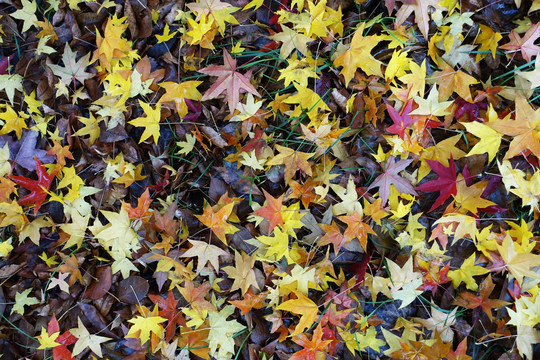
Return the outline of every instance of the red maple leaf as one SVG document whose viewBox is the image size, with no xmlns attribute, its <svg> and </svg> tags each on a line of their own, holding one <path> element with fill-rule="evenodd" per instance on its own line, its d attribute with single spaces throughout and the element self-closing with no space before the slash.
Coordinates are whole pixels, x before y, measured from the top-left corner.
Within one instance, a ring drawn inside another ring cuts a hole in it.
<svg viewBox="0 0 540 360">
<path fill-rule="evenodd" d="M 213 99 L 226 92 L 229 109 L 231 113 L 233 113 L 239 101 L 240 94 L 244 92 L 248 92 L 256 96 L 261 97 L 261 96 L 249 81 L 252 71 L 251 69 L 244 75 L 238 72 L 236 62 L 226 50 L 224 50 L 224 65 L 211 65 L 198 71 L 204 74 L 218 77 L 214 84 L 209 88 L 200 101 L 203 101 Z"/>
<path fill-rule="evenodd" d="M 337 305 L 334 303 L 332 303 L 323 314 L 320 320 L 321 325 L 324 326 L 330 324 L 335 326 L 344 327 L 346 326 L 347 319 L 349 315 L 354 309 L 337 310 Z"/>
<path fill-rule="evenodd" d="M 34 211 L 34 215 L 36 215 L 42 204 L 46 199 L 52 182 L 58 170 L 59 169 L 54 169 L 52 173 L 48 174 L 46 169 L 38 159 L 34 156 L 36 167 L 36 171 L 38 176 L 38 180 L 34 180 L 21 176 L 9 176 L 13 181 L 19 185 L 31 191 L 31 192 L 18 200 L 19 205 L 35 204 Z"/>
<path fill-rule="evenodd" d="M 53 347 L 53 360 L 74 360 L 71 352 L 66 346 L 76 343 L 78 339 L 74 336 L 68 331 L 67 331 L 60 335 L 56 338 L 55 342 L 61 345 Z M 60 331 L 59 325 L 54 313 L 51 319 L 48 324 L 47 332 L 49 336 Z"/>
<path fill-rule="evenodd" d="M 461 98 L 455 99 L 456 109 L 455 116 L 458 120 L 462 118 L 467 113 L 469 121 L 473 121 L 479 118 L 481 110 L 487 110 L 487 103 L 483 101 L 473 102 L 475 103 L 471 103 Z"/>
<path fill-rule="evenodd" d="M 263 129 L 259 127 L 255 127 L 255 133 L 253 139 L 249 140 L 246 144 L 242 149 L 243 152 L 248 152 L 255 149 L 255 153 L 257 157 L 259 156 L 261 151 L 267 146 L 267 143 L 263 136 L 265 133 Z"/>
<path fill-rule="evenodd" d="M 154 304 L 158 304 L 159 308 L 159 316 L 167 319 L 168 323 L 166 329 L 166 340 L 169 341 L 173 338 L 176 332 L 177 325 L 179 324 L 183 326 L 186 326 L 185 320 L 182 315 L 177 305 L 178 305 L 179 300 L 176 300 L 172 291 L 169 292 L 166 298 L 161 297 L 163 296 L 149 294 L 148 296 Z"/>
<path fill-rule="evenodd" d="M 354 264 L 348 269 L 353 272 L 356 276 L 356 280 L 355 284 L 351 289 L 352 292 L 359 288 L 364 281 L 368 265 L 374 252 L 372 248 L 369 252 L 364 253 L 361 261 Z"/>
<path fill-rule="evenodd" d="M 406 104 L 401 110 L 401 114 L 396 111 L 390 104 L 386 104 L 388 112 L 394 124 L 387 128 L 388 132 L 399 135 L 401 139 L 404 139 L 406 129 L 418 120 L 413 118 L 408 114 L 412 111 L 413 101 L 409 100 Z"/>
<path fill-rule="evenodd" d="M 356 301 L 350 295 L 351 291 L 355 291 L 353 289 L 348 287 L 348 283 L 344 281 L 340 287 L 340 292 L 338 293 L 332 290 L 327 290 L 327 295 L 325 299 L 325 303 L 331 301 L 335 304 L 341 309 L 349 309 L 356 305 Z M 361 262 L 366 264 L 365 268 L 367 269 L 367 265 L 370 259 L 368 256 L 364 255 Z M 365 270 L 364 271 L 360 281 L 356 280 L 359 288 L 360 284 L 364 280 Z M 358 264 L 356 261 L 350 268 L 354 271 L 354 266 Z"/>
<path fill-rule="evenodd" d="M 423 282 L 419 289 L 423 291 L 431 291 L 434 295 L 440 285 L 452 281 L 448 277 L 448 272 L 450 268 L 450 264 L 446 264 L 446 265 L 440 268 L 432 262 L 426 263 L 429 268 L 424 268 L 421 263 L 419 267 L 423 277 Z"/>
<path fill-rule="evenodd" d="M 456 169 L 453 157 L 451 157 L 448 168 L 444 166 L 439 162 L 434 160 L 426 160 L 431 169 L 439 176 L 437 179 L 428 181 L 422 184 L 415 189 L 426 192 L 431 192 L 438 191 L 439 195 L 437 199 L 430 209 L 429 211 L 432 211 L 436 208 L 441 205 L 452 195 L 457 195 L 457 188 L 456 184 L 457 178 Z"/>
</svg>

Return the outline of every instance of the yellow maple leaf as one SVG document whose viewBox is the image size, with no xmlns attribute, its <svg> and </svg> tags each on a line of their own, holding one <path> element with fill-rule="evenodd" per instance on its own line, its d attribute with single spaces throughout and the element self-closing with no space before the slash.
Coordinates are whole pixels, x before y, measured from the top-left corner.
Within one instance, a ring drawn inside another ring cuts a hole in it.
<svg viewBox="0 0 540 360">
<path fill-rule="evenodd" d="M 280 153 L 269 160 L 265 165 L 285 165 L 284 176 L 286 184 L 287 182 L 288 184 L 295 174 L 298 169 L 310 176 L 312 175 L 311 165 L 307 160 L 312 157 L 315 153 L 307 153 L 295 150 L 276 144 L 276 148 Z"/>
<path fill-rule="evenodd" d="M 89 145 L 93 145 L 95 141 L 99 138 L 100 134 L 100 130 L 99 123 L 104 119 L 101 117 L 95 118 L 92 112 L 89 112 L 89 117 L 85 118 L 80 116 L 78 118 L 79 121 L 85 125 L 73 134 L 76 136 L 81 136 L 88 135 L 90 136 L 88 140 Z"/>
<path fill-rule="evenodd" d="M 214 49 L 213 40 L 218 30 L 214 23 L 211 19 L 208 19 L 206 15 L 202 14 L 198 22 L 190 18 L 187 19 L 189 29 L 183 37 L 190 45 L 199 45 L 204 48 L 210 49 Z"/>
<path fill-rule="evenodd" d="M 488 200 L 481 197 L 484 191 L 488 181 L 479 182 L 467 187 L 464 177 L 460 174 L 457 178 L 456 184 L 457 192 L 453 197 L 454 197 L 456 204 L 458 204 L 460 208 L 458 211 L 465 213 L 469 211 L 474 214 L 478 214 L 478 208 L 486 208 L 490 206 L 496 205 L 496 204 Z"/>
<path fill-rule="evenodd" d="M 71 213 L 71 223 L 67 223 L 60 226 L 61 229 L 66 233 L 70 235 L 70 237 L 64 245 L 64 249 L 76 245 L 78 249 L 82 245 L 85 235 L 86 231 L 91 214 L 87 214 L 86 216 L 82 216 L 78 211 L 74 209 Z"/>
<path fill-rule="evenodd" d="M 157 145 L 160 135 L 160 128 L 159 124 L 161 119 L 161 104 L 157 103 L 155 109 L 152 109 L 151 105 L 139 100 L 139 103 L 147 117 L 139 117 L 135 119 L 128 122 L 130 124 L 139 127 L 144 127 L 145 129 L 139 141 L 139 143 L 143 142 L 151 136 L 153 136 L 154 141 Z"/>
<path fill-rule="evenodd" d="M 2 177 L 7 174 L 11 173 L 12 167 L 10 163 L 9 164 L 10 153 L 8 145 L 8 142 L 6 142 L 3 147 L 4 148 L 0 148 L 0 177 Z"/>
<path fill-rule="evenodd" d="M 391 80 L 395 83 L 394 77 L 398 77 L 399 78 L 408 74 L 405 72 L 410 69 L 410 60 L 408 57 L 408 53 L 405 51 L 394 50 L 391 58 L 388 63 L 388 65 L 385 71 L 385 80 Z"/>
<path fill-rule="evenodd" d="M 262 6 L 264 0 L 252 0 L 244 6 L 242 10 L 244 11 L 249 9 L 252 8 L 255 10 Z"/>
<path fill-rule="evenodd" d="M 250 286 L 252 286 L 257 289 L 260 289 L 258 284 L 256 280 L 254 268 L 255 258 L 255 254 L 251 255 L 243 252 L 239 252 L 235 251 L 235 266 L 228 266 L 221 269 L 226 272 L 229 278 L 235 279 L 230 290 L 231 292 L 240 288 L 243 296 L 249 290 Z"/>
<path fill-rule="evenodd" d="M 34 27 L 38 19 L 36 15 L 37 7 L 37 2 L 34 0 L 30 1 L 26 0 L 21 0 L 22 8 L 9 15 L 12 17 L 23 21 L 22 33 L 27 32 L 33 25 Z"/>
<path fill-rule="evenodd" d="M 502 134 L 488 126 L 479 122 L 473 122 L 469 123 L 460 123 L 464 125 L 468 132 L 480 138 L 480 140 L 469 152 L 466 156 L 471 156 L 476 154 L 480 154 L 487 153 L 489 162 L 493 160 L 499 150 L 502 138 Z M 490 111 L 494 111 L 490 104 Z"/>
<path fill-rule="evenodd" d="M 79 354 L 87 348 L 93 351 L 97 356 L 102 357 L 101 344 L 102 343 L 112 339 L 111 338 L 95 335 L 91 335 L 80 319 L 78 317 L 78 327 L 70 329 L 70 333 L 78 339 L 73 349 L 72 355 L 75 356 Z"/>
<path fill-rule="evenodd" d="M 378 352 L 380 348 L 386 345 L 385 341 L 380 339 L 376 338 L 377 332 L 374 326 L 370 326 L 365 333 L 355 332 L 353 335 L 359 349 L 362 350 L 368 347 Z"/>
<path fill-rule="evenodd" d="M 6 104 L 5 107 L 5 112 L 0 113 L 0 119 L 5 121 L 5 123 L 0 130 L 0 135 L 7 134 L 13 130 L 19 140 L 21 138 L 23 129 L 27 129 L 28 127 L 26 121 L 29 117 L 29 116 L 21 112 L 16 112 L 11 106 Z"/>
<path fill-rule="evenodd" d="M 4 257 L 6 256 L 13 250 L 13 246 L 10 239 L 8 239 L 8 240 L 0 242 L 0 256 Z"/>
<path fill-rule="evenodd" d="M 26 239 L 26 237 L 30 238 L 33 243 L 39 246 L 39 241 L 41 236 L 40 232 L 41 228 L 50 227 L 54 224 L 47 217 L 43 216 L 32 220 L 34 221 L 24 224 L 20 233 L 20 240 Z"/>
<path fill-rule="evenodd" d="M 410 60 L 409 63 L 409 68 L 411 72 L 400 77 L 399 76 L 399 80 L 408 85 L 409 91 L 409 97 L 413 96 L 418 95 L 423 98 L 426 84 L 426 61 L 424 60 L 420 66 L 414 61 Z"/>
<path fill-rule="evenodd" d="M 196 100 L 196 101 L 201 100 L 202 94 L 195 88 L 203 82 L 201 81 L 186 81 L 181 83 L 169 82 L 164 82 L 159 84 L 159 86 L 165 89 L 165 93 L 158 102 L 160 104 L 168 102 L 174 102 L 178 114 L 181 119 L 187 115 L 188 109 L 186 104 L 185 99 Z"/>
<path fill-rule="evenodd" d="M 28 296 L 29 294 L 32 290 L 32 288 L 29 288 L 20 293 L 16 293 L 15 296 L 15 303 L 12 308 L 11 313 L 12 315 L 15 311 L 16 312 L 21 315 L 24 315 L 24 306 L 30 306 L 35 305 L 40 303 L 40 302 L 37 298 Z"/>
<path fill-rule="evenodd" d="M 133 229 L 127 211 L 123 208 L 121 208 L 119 213 L 108 211 L 100 211 L 110 223 L 105 226 L 98 226 L 94 225 L 91 230 L 95 237 L 100 243 L 111 255 L 116 261 L 122 261 L 123 259 L 130 258 L 132 253 L 138 251 L 141 247 L 137 233 Z M 95 221 L 99 223 L 98 219 Z"/>
<path fill-rule="evenodd" d="M 461 71 L 456 71 L 450 66 L 445 63 L 443 70 L 436 75 L 437 82 L 439 86 L 439 100 L 443 101 L 448 100 L 452 93 L 457 93 L 460 97 L 469 102 L 473 101 L 469 87 L 479 82 L 473 77 Z"/>
<path fill-rule="evenodd" d="M 285 302 L 276 307 L 276 310 L 283 310 L 288 311 L 294 314 L 301 316 L 300 319 L 293 332 L 290 336 L 293 337 L 304 332 L 304 330 L 310 327 L 314 323 L 317 318 L 318 314 L 318 306 L 310 299 L 297 291 L 293 290 L 293 291 L 297 297 L 296 299 L 292 299 Z"/>
<path fill-rule="evenodd" d="M 349 84 L 350 80 L 353 78 L 357 68 L 361 68 L 368 76 L 373 75 L 382 77 L 381 65 L 382 63 L 374 58 L 371 54 L 372 49 L 382 40 L 381 36 L 374 35 L 368 36 L 363 35 L 365 23 L 363 23 L 356 31 L 350 44 L 350 48 L 337 57 L 333 62 L 336 67 L 341 66 L 343 67 L 340 73 L 344 75 L 345 83 Z"/>
<path fill-rule="evenodd" d="M 477 232 L 476 221 L 474 217 L 462 214 L 454 213 L 448 213 L 441 218 L 437 220 L 434 224 L 445 223 L 443 224 L 452 223 L 458 224 L 454 231 L 449 232 L 454 234 L 454 241 L 464 238 L 468 235 L 468 237 L 475 241 Z"/>
<path fill-rule="evenodd" d="M 299 33 L 292 29 L 284 25 L 281 25 L 283 31 L 268 37 L 273 40 L 282 42 L 280 49 L 280 55 L 283 59 L 287 59 L 291 53 L 295 50 L 299 51 L 302 55 L 307 56 L 308 50 L 307 43 L 313 41 L 313 39 L 303 34 Z"/>
<path fill-rule="evenodd" d="M 498 32 L 494 32 L 488 25 L 478 24 L 480 28 L 480 32 L 475 40 L 475 44 L 481 45 L 477 54 L 475 62 L 477 63 L 488 55 L 484 51 L 490 51 L 493 58 L 495 58 L 495 54 L 498 46 L 498 42 L 502 39 L 502 35 Z"/>
<path fill-rule="evenodd" d="M 266 245 L 266 252 L 264 258 L 269 261 L 280 261 L 284 256 L 287 261 L 290 265 L 296 261 L 291 257 L 289 246 L 289 235 L 279 227 L 276 227 L 273 232 L 273 236 L 258 236 L 256 239 L 260 242 Z"/>
<path fill-rule="evenodd" d="M 540 125 L 540 109 L 535 109 L 530 105 L 528 100 L 519 94 L 516 98 L 516 116 L 514 121 L 508 118 L 489 124 L 492 128 L 506 135 L 514 136 L 504 159 L 509 159 L 515 156 L 519 155 L 525 151 L 529 150 L 538 158 L 540 158 L 540 135 L 537 130 Z"/>
<path fill-rule="evenodd" d="M 395 262 L 387 259 L 387 264 L 389 272 L 389 276 L 391 281 L 389 285 L 393 300 L 394 299 L 402 300 L 400 308 L 402 308 L 413 302 L 416 297 L 422 293 L 422 290 L 417 290 L 420 285 L 422 285 L 422 276 L 420 273 L 413 271 L 413 257 L 410 257 L 401 269 Z"/>
<path fill-rule="evenodd" d="M 478 291 L 478 285 L 476 281 L 473 277 L 478 275 L 482 275 L 489 272 L 488 270 L 482 267 L 475 265 L 475 254 L 473 254 L 468 258 L 467 258 L 457 270 L 452 270 L 448 272 L 448 276 L 452 281 L 453 288 L 457 288 L 463 281 L 466 285 L 466 288 L 473 291 Z"/>
<path fill-rule="evenodd" d="M 196 143 L 196 138 L 194 135 L 190 134 L 186 134 L 186 141 L 180 141 L 176 142 L 176 146 L 177 146 L 181 149 L 175 153 L 178 155 L 187 155 L 192 152 Z"/>
<path fill-rule="evenodd" d="M 530 253 L 518 252 L 518 247 L 509 235 L 507 234 L 502 244 L 497 246 L 499 252 L 505 263 L 505 268 L 513 275 L 520 286 L 523 282 L 525 276 L 537 279 L 540 279 L 540 275 L 534 271 L 530 270 L 533 267 L 540 265 L 540 256 Z"/>
<path fill-rule="evenodd" d="M 419 96 L 414 96 L 414 100 L 419 106 L 417 109 L 409 113 L 411 115 L 424 115 L 432 117 L 433 116 L 443 116 L 451 113 L 446 109 L 454 102 L 450 101 L 439 102 L 439 93 L 436 85 L 434 85 L 430 91 L 430 92 L 426 100 Z"/>
<path fill-rule="evenodd" d="M 233 305 L 226 305 L 220 312 L 212 311 L 208 313 L 208 319 L 210 327 L 210 330 L 208 334 L 208 343 L 211 355 L 218 360 L 228 360 L 233 358 L 234 353 L 234 346 L 235 344 L 233 335 L 245 328 L 244 326 L 235 320 L 228 321 L 227 318 L 234 312 L 235 308 Z"/>
<path fill-rule="evenodd" d="M 60 346 L 61 344 L 54 341 L 59 337 L 60 333 L 56 332 L 50 335 L 48 334 L 47 330 L 43 327 L 42 326 L 41 335 L 40 335 L 35 338 L 39 341 L 40 345 L 37 349 L 42 349 L 53 348 L 57 346 Z"/>
<path fill-rule="evenodd" d="M 161 43 L 166 42 L 175 36 L 176 32 L 177 31 L 170 32 L 169 24 L 166 23 L 162 35 L 156 35 L 156 37 L 158 41 L 158 43 Z"/>
<path fill-rule="evenodd" d="M 133 324 L 129 330 L 128 335 L 127 333 L 126 338 L 137 338 L 141 340 L 141 344 L 144 345 L 150 338 L 151 333 L 161 338 L 163 337 L 164 328 L 161 324 L 168 320 L 164 318 L 159 316 L 151 316 L 147 317 L 138 315 L 138 316 L 127 321 Z"/>
</svg>

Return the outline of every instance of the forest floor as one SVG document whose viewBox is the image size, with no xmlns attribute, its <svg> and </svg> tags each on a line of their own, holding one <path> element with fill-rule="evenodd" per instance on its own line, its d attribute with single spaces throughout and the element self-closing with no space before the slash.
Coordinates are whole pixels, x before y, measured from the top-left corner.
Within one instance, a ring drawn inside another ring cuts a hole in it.
<svg viewBox="0 0 540 360">
<path fill-rule="evenodd" d="M 2 359 L 248 359 L 252 360 L 303 359 L 540 359 L 540 109 L 540 0 L 382 0 L 223 0 L 132 0 L 128 1 L 6 0 L 0 6 L 0 351 Z"/>
</svg>

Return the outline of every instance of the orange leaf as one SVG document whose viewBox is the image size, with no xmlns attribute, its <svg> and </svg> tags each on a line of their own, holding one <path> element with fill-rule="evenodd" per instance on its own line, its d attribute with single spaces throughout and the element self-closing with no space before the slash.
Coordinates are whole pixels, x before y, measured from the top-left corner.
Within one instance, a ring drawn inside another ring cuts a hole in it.
<svg viewBox="0 0 540 360">
<path fill-rule="evenodd" d="M 280 153 L 267 162 L 266 165 L 278 165 L 285 164 L 285 172 L 284 176 L 286 184 L 287 182 L 288 184 L 295 174 L 298 169 L 310 176 L 312 175 L 311 165 L 307 160 L 312 157 L 315 153 L 307 153 L 298 151 L 285 147 L 276 144 L 276 148 Z"/>
<path fill-rule="evenodd" d="M 326 359 L 325 349 L 332 340 L 322 340 L 323 330 L 320 322 L 313 334 L 311 341 L 305 334 L 300 334 L 292 340 L 296 343 L 304 347 L 305 348 L 301 350 L 292 355 L 288 360 L 311 360 Z"/>
<path fill-rule="evenodd" d="M 60 143 L 59 143 L 55 140 L 53 140 L 54 146 L 46 153 L 50 155 L 55 155 L 57 158 L 57 163 L 62 166 L 66 165 L 66 158 L 73 160 L 74 159 L 72 154 L 69 150 L 69 145 L 62 147 Z"/>
<path fill-rule="evenodd" d="M 266 199 L 267 205 L 253 212 L 254 215 L 260 216 L 268 219 L 270 224 L 269 229 L 270 233 L 274 229 L 276 225 L 284 225 L 283 219 L 281 214 L 283 195 L 278 198 L 274 198 L 267 192 L 263 189 L 264 194 Z"/>
<path fill-rule="evenodd" d="M 152 212 L 148 211 L 149 208 L 153 200 L 150 197 L 148 188 L 146 190 L 141 196 L 138 200 L 137 207 L 133 208 L 130 204 L 122 201 L 122 205 L 127 212 L 130 219 L 133 220 L 137 219 L 144 223 L 149 221 L 150 217 L 152 216 Z"/>
<path fill-rule="evenodd" d="M 243 300 L 232 300 L 228 302 L 241 310 L 241 314 L 242 316 L 248 313 L 253 309 L 261 309 L 264 305 L 263 303 L 266 298 L 267 294 L 265 291 L 255 296 L 250 288 L 246 293 Z"/>
<path fill-rule="evenodd" d="M 344 215 L 337 218 L 347 224 L 347 228 L 344 233 L 344 242 L 347 243 L 351 241 L 352 239 L 357 238 L 360 242 L 363 248 L 367 251 L 367 234 L 375 234 L 369 225 L 363 222 L 362 223 L 363 217 L 357 211 L 352 215 Z"/>
<path fill-rule="evenodd" d="M 279 305 L 275 310 L 285 310 L 290 312 L 301 316 L 299 321 L 295 329 L 291 335 L 293 337 L 296 335 L 300 334 L 306 329 L 310 327 L 315 321 L 317 317 L 318 313 L 318 306 L 311 300 L 307 297 L 298 292 L 293 290 L 297 297 L 297 299 L 289 300 Z"/>
<path fill-rule="evenodd" d="M 204 225 L 211 229 L 211 230 L 223 243 L 227 244 L 226 235 L 229 234 L 233 234 L 240 230 L 236 228 L 236 227 L 226 222 L 231 215 L 235 203 L 234 202 L 221 207 L 218 211 L 214 212 L 214 208 L 207 203 L 205 206 L 204 211 L 202 215 L 195 215 Z"/>
<path fill-rule="evenodd" d="M 456 299 L 454 300 L 453 304 L 470 309 L 474 309 L 481 307 L 491 321 L 493 321 L 492 309 L 497 309 L 510 303 L 502 300 L 496 299 L 488 299 L 494 288 L 495 287 L 491 279 L 491 275 L 487 275 L 489 276 L 480 284 L 479 289 L 478 295 L 475 295 L 474 293 L 467 291 L 460 293 Z"/>
</svg>

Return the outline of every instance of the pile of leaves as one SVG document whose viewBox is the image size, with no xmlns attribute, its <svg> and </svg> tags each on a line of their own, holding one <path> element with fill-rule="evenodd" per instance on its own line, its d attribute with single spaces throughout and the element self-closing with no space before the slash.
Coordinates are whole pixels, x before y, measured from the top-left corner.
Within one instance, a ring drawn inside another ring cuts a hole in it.
<svg viewBox="0 0 540 360">
<path fill-rule="evenodd" d="M 373 358 L 410 359 L 533 359 L 540 351 L 540 220 L 540 45 L 540 1 L 420 0 L 353 1 L 325 0 L 129 0 L 18 0 L 0 9 L 0 232 L 0 350 L 3 359 L 331 359 Z"/>
</svg>

